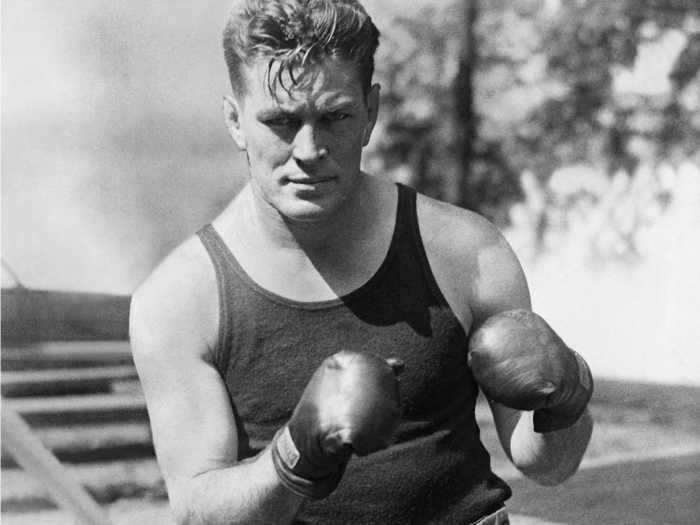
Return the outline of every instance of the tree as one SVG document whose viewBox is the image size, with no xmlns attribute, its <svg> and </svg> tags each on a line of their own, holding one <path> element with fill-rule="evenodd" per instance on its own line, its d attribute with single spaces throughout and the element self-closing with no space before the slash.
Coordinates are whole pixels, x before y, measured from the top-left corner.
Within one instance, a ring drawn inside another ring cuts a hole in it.
<svg viewBox="0 0 700 525">
<path fill-rule="evenodd" d="M 508 207 L 521 197 L 519 174 L 529 169 L 544 186 L 553 172 L 566 165 L 584 164 L 611 175 L 620 169 L 632 174 L 642 158 L 636 145 L 641 139 L 651 144 L 654 158 L 693 154 L 699 139 L 700 109 L 690 94 L 700 89 L 698 76 L 700 48 L 700 4 L 695 0 L 645 0 L 556 2 L 540 0 L 431 2 L 411 16 L 396 15 L 384 34 L 378 62 L 384 90 L 383 112 L 375 160 L 380 171 L 387 171 L 429 194 L 481 212 L 500 223 L 506 220 Z M 682 35 L 685 43 L 669 76 L 675 88 L 662 96 L 621 93 L 615 86 L 621 71 L 632 69 L 643 47 L 664 39 L 671 32 Z"/>
</svg>

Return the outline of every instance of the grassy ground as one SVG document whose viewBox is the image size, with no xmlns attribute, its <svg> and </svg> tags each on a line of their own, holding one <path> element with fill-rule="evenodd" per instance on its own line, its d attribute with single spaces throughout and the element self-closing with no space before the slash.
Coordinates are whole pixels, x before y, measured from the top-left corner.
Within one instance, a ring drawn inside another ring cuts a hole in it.
<svg viewBox="0 0 700 525">
<path fill-rule="evenodd" d="M 582 466 L 646 457 L 669 456 L 700 450 L 700 411 L 696 401 L 700 395 L 700 388 L 614 381 L 610 380 L 598 380 L 591 410 L 595 423 L 594 432 Z M 500 474 L 507 478 L 517 477 L 517 473 L 505 456 L 498 442 L 493 424 L 487 413 L 488 409 L 481 404 L 479 418 L 483 441 L 492 455 L 494 468 Z"/>
</svg>

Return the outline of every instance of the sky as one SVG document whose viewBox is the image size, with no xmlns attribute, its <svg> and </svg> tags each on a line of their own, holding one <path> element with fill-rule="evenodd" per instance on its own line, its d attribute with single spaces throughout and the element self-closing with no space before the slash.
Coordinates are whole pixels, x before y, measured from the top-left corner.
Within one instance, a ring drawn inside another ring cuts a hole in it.
<svg viewBox="0 0 700 525">
<path fill-rule="evenodd" d="M 244 179 L 242 160 L 228 138 L 221 115 L 221 101 L 229 86 L 219 40 L 229 2 L 220 0 L 192 3 L 181 0 L 168 2 L 110 2 L 103 0 L 64 3 L 31 0 L 2 3 L 2 254 L 26 285 L 129 293 L 167 251 L 215 215 Z"/>
</svg>

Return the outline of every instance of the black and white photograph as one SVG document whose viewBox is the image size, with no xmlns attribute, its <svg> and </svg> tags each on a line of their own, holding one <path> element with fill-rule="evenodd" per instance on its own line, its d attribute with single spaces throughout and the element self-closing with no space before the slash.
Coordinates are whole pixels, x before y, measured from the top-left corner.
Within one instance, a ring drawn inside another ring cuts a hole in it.
<svg viewBox="0 0 700 525">
<path fill-rule="evenodd" d="M 1 408 L 0 521 L 5 525 L 335 525 L 696 525 L 700 515 L 700 8 L 699 0 L 125 0 L 5 0 L 1 1 Z"/>
</svg>

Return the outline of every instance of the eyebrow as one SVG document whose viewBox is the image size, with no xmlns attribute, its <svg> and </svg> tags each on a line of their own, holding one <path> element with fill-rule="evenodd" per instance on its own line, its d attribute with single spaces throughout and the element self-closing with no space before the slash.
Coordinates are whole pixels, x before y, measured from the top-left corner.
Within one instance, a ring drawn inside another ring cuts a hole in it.
<svg viewBox="0 0 700 525">
<path fill-rule="evenodd" d="M 298 115 L 294 110 L 289 110 L 282 108 L 267 108 L 259 111 L 256 115 L 259 120 L 264 120 L 281 117 L 290 117 Z"/>
<path fill-rule="evenodd" d="M 345 111 L 358 109 L 358 105 L 356 102 L 349 100 L 342 100 L 338 101 L 333 101 L 326 103 L 321 104 L 318 109 L 323 112 L 326 111 Z"/>
<path fill-rule="evenodd" d="M 359 108 L 359 101 L 343 95 L 338 96 L 331 96 L 321 102 L 318 106 L 318 110 L 323 111 L 333 111 L 355 109 Z"/>
<path fill-rule="evenodd" d="M 256 115 L 257 118 L 262 120 L 279 117 L 294 117 L 304 112 L 305 106 L 300 105 L 296 106 L 276 106 L 261 109 Z M 353 100 L 341 99 L 339 100 L 332 100 L 320 103 L 314 110 L 320 113 L 358 110 L 359 104 Z"/>
</svg>

